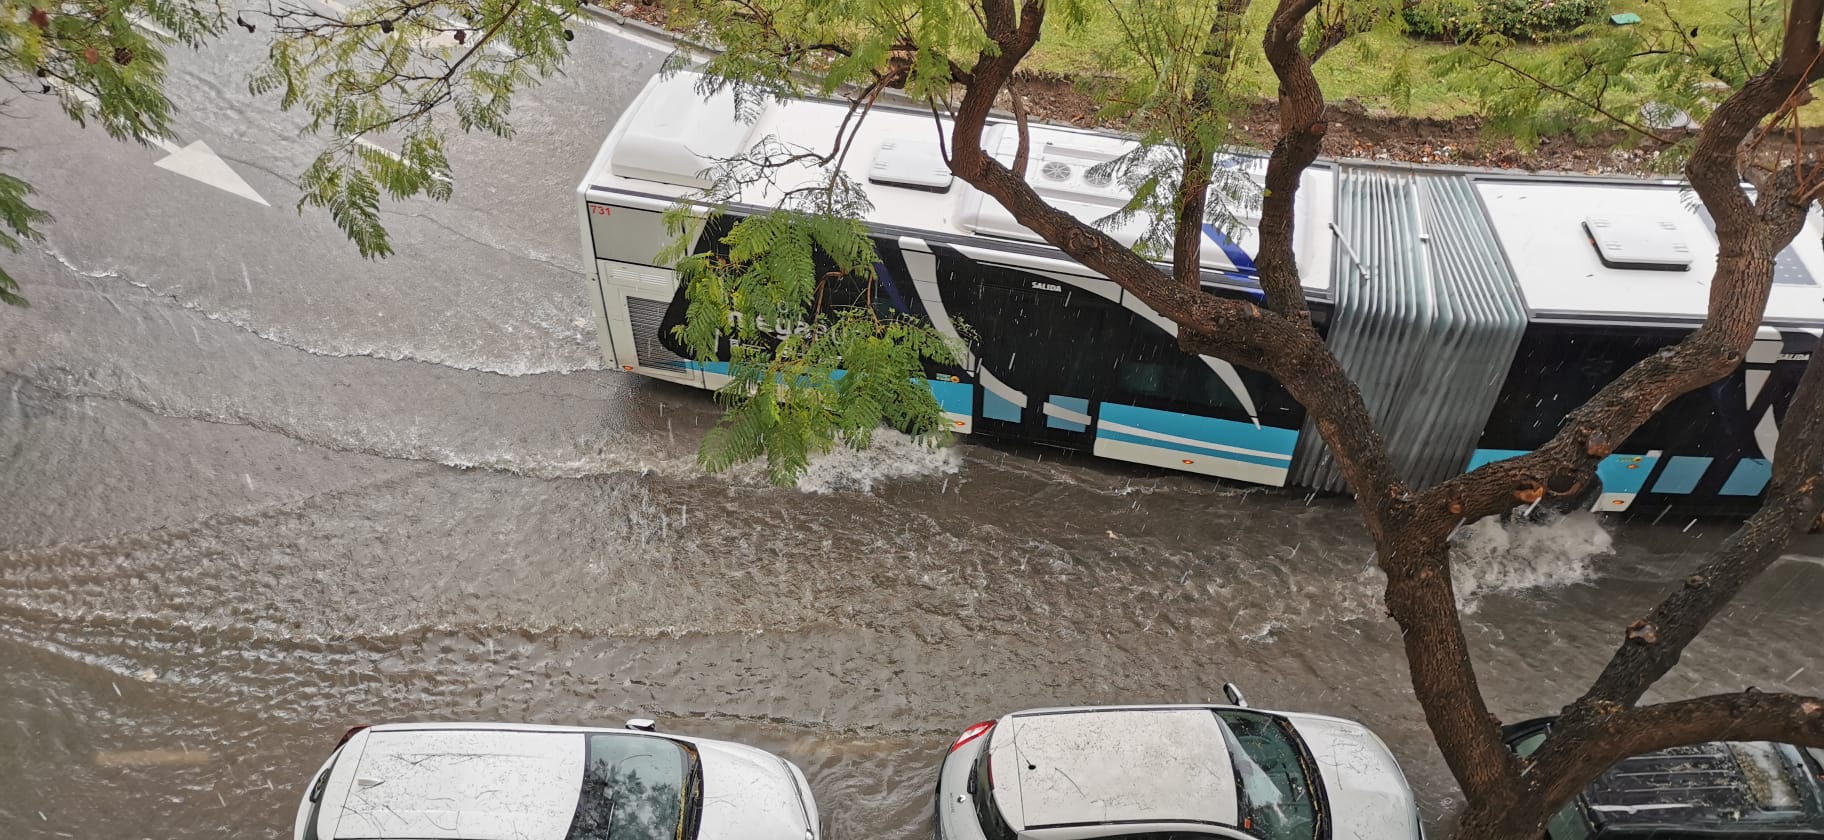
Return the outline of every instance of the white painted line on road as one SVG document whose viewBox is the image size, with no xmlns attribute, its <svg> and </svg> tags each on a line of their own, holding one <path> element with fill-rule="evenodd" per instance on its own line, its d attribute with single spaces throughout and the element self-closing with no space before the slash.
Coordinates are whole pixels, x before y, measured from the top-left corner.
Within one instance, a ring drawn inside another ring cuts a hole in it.
<svg viewBox="0 0 1824 840">
<path fill-rule="evenodd" d="M 197 140 L 185 147 L 174 150 L 166 157 L 155 163 L 157 167 L 162 168 L 269 207 L 269 203 L 262 197 L 203 141 Z M 167 144 L 160 142 L 162 148 Z"/>
<path fill-rule="evenodd" d="M 383 154 L 395 160 L 404 160 L 399 153 L 364 138 L 356 138 L 352 141 L 356 144 Z M 449 183 L 449 179 L 442 175 L 433 175 L 433 179 Z"/>
</svg>

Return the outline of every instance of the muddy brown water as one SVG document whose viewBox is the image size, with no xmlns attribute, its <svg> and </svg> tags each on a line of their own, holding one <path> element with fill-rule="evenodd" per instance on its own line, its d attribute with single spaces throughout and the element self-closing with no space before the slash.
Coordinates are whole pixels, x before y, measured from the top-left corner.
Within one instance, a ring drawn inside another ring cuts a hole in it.
<svg viewBox="0 0 1824 840">
<path fill-rule="evenodd" d="M 1433 829 L 1446 827 L 1455 794 L 1412 700 L 1396 630 L 1377 604 L 1381 580 L 1353 510 L 1342 501 L 1249 490 L 1040 450 L 964 444 L 936 453 L 889 436 L 870 451 L 825 457 L 797 488 L 772 488 L 753 469 L 711 477 L 694 466 L 693 446 L 717 415 L 707 395 L 602 369 L 573 259 L 575 228 L 563 193 L 604 123 L 568 123 L 566 103 L 636 89 L 657 60 L 648 54 L 582 66 L 515 113 L 533 127 L 511 148 L 477 141 L 453 204 L 403 207 L 392 219 L 400 254 L 382 265 L 353 258 L 321 218 L 292 214 L 284 173 L 298 171 L 306 145 L 243 129 L 242 104 L 206 65 L 177 64 L 195 126 L 274 206 L 271 214 L 174 179 L 91 133 L 41 119 L 16 158 L 60 218 L 48 241 L 7 264 L 28 281 L 31 309 L 0 311 L 0 838 L 286 837 L 307 776 L 348 725 L 420 718 L 610 724 L 647 715 L 669 730 L 755 742 L 803 765 L 837 838 L 929 837 L 933 772 L 949 740 L 967 724 L 1033 705 L 1214 700 L 1234 680 L 1256 705 L 1338 714 L 1368 722 L 1399 754 Z M 1556 709 L 1598 671 L 1620 629 L 1723 536 L 1718 523 L 1621 526 L 1578 516 L 1547 527 L 1480 523 L 1463 536 L 1458 568 L 1468 636 L 1495 711 L 1512 719 Z M 1745 687 L 1824 693 L 1824 563 L 1805 545 L 1749 588 L 1660 687 L 1665 697 Z M 159 210 L 137 222 L 99 213 L 87 201 L 102 180 Z"/>
</svg>

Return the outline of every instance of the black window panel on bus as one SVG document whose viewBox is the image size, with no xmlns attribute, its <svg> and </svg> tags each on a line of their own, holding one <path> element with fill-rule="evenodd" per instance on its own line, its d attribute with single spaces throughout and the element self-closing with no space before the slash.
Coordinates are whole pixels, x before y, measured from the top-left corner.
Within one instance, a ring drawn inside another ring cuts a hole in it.
<svg viewBox="0 0 1824 840">
<path fill-rule="evenodd" d="M 881 318 L 904 313 L 926 322 L 930 319 L 914 289 L 910 273 L 896 242 L 876 238 L 877 261 L 875 283 L 837 272 L 836 263 L 820 248 L 813 250 L 814 273 L 825 280 L 819 303 L 825 311 L 839 307 L 871 306 Z M 724 214 L 707 222 L 695 245 L 694 253 L 711 253 L 726 259 L 731 249 L 723 241 L 741 217 L 731 214 Z M 688 358 L 693 356 L 673 335 L 674 328 L 684 323 L 688 309 L 687 289 L 680 284 L 661 323 L 661 342 L 671 351 Z M 965 373 L 962 368 L 926 363 L 926 377 L 960 376 Z M 728 345 L 725 339 L 718 348 L 717 358 L 724 361 L 730 359 Z"/>
<path fill-rule="evenodd" d="M 1040 405 L 1047 396 L 1060 395 L 1243 421 L 1251 419 L 1237 395 L 1205 362 L 1181 349 L 1174 337 L 1133 310 L 1057 278 L 1008 267 L 973 261 L 939 247 L 939 276 L 946 309 L 976 332 L 972 347 L 987 370 Z M 1295 428 L 1302 422 L 1302 409 L 1267 375 L 1237 366 L 1237 370 L 1264 424 Z"/>
<path fill-rule="evenodd" d="M 1556 434 L 1566 416 L 1635 363 L 1684 337 L 1680 332 L 1616 326 L 1534 324 L 1527 329 L 1479 444 L 1483 448 L 1533 451 Z M 1756 420 L 1747 401 L 1744 374 L 1739 371 L 1719 382 L 1680 396 L 1648 421 L 1615 451 L 1619 453 L 1638 453 L 1657 448 L 1669 454 L 1706 456 L 1721 459 L 1762 456 L 1752 433 Z M 1804 366 L 1784 362 L 1775 367 L 1756 403 L 1772 400 L 1777 419 L 1782 417 Z M 1727 471 L 1716 471 L 1719 481 Z"/>
</svg>

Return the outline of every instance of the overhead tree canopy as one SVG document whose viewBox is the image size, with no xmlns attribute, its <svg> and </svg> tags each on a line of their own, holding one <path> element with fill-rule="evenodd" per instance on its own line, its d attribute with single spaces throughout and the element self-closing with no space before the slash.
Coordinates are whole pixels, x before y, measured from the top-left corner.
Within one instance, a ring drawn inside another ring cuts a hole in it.
<svg viewBox="0 0 1824 840">
<path fill-rule="evenodd" d="M 721 167 L 703 201 L 712 207 L 789 165 L 829 174 L 728 225 L 719 253 L 674 253 L 691 302 L 682 338 L 702 356 L 733 348 L 729 418 L 705 446 L 711 467 L 765 455 L 776 478 L 790 478 L 820 448 L 863 441 L 880 424 L 933 435 L 939 408 L 912 376 L 927 362 L 952 362 L 961 351 L 918 322 L 871 305 L 873 246 L 858 219 L 867 198 L 839 169 L 855 129 L 882 96 L 904 97 L 928 112 L 952 173 L 1002 204 L 1018 222 L 1174 322 L 1180 347 L 1270 373 L 1305 407 L 1348 481 L 1387 580 L 1384 603 L 1401 628 L 1417 699 L 1465 798 L 1461 837 L 1534 838 L 1548 816 L 1615 760 L 1634 753 L 1711 739 L 1766 739 L 1824 746 L 1824 700 L 1750 691 L 1643 706 L 1639 701 L 1713 617 L 1824 509 L 1824 365 L 1814 353 L 1793 402 L 1762 509 L 1648 614 L 1623 629 L 1611 662 L 1531 757 L 1511 756 L 1476 681 L 1451 587 L 1451 537 L 1462 524 L 1547 497 L 1577 495 L 1599 462 L 1670 400 L 1735 371 L 1763 318 L 1776 255 L 1794 239 L 1824 183 L 1817 160 L 1769 130 L 1792 122 L 1818 76 L 1824 0 L 1747 0 L 1734 50 L 1717 50 L 1671 26 L 1594 34 L 1564 60 L 1541 60 L 1494 36 L 1467 46 L 1438 70 L 1475 74 L 1494 124 L 1526 137 L 1544 128 L 1618 123 L 1677 147 L 1692 188 L 1715 219 L 1719 250 L 1707 321 L 1679 343 L 1634 365 L 1565 419 L 1555 438 L 1535 451 L 1418 490 L 1399 471 L 1357 388 L 1312 324 L 1292 243 L 1299 184 L 1324 142 L 1329 112 L 1313 64 L 1355 32 L 1395 20 L 1400 0 L 1280 0 L 1260 11 L 1245 0 L 1194 3 L 1106 0 L 677 0 L 674 21 L 721 46 L 702 70 L 751 106 L 766 97 L 815 93 L 848 98 L 851 113 L 827 149 L 800 149 L 769 142 Z M 551 0 L 378 0 L 319 8 L 288 2 L 233 18 L 204 0 L 125 0 L 110 4 L 13 0 L 0 17 L 0 73 L 24 95 L 54 97 L 71 117 L 141 143 L 170 133 L 162 50 L 263 26 L 273 46 L 249 86 L 307 114 L 326 149 L 303 174 L 301 207 L 324 207 L 366 256 L 391 253 L 377 210 L 383 197 L 450 196 L 453 175 L 444 151 L 453 132 L 479 130 L 510 137 L 512 96 L 561 67 L 575 6 Z M 1117 23 L 1118 39 L 1103 55 L 1105 116 L 1122 120 L 1138 141 L 1135 151 L 1107 166 L 1135 195 L 1117 216 L 1149 219 L 1149 234 L 1132 247 L 1047 203 L 1027 184 L 1022 64 L 1047 35 L 1085 24 L 1092 11 Z M 1257 56 L 1274 71 L 1280 124 L 1261 189 L 1226 180 L 1214 164 L 1240 96 L 1237 69 Z M 1238 203 L 1258 200 L 1260 303 L 1212 296 L 1200 283 L 1201 226 L 1229 223 Z M 0 244 L 15 250 L 50 221 L 30 206 L 30 186 L 0 175 Z M 1022 150 L 1007 164 L 983 150 L 983 131 L 997 107 L 1014 114 Z M 1701 120 L 1701 130 L 1674 137 L 1658 127 L 1668 106 Z M 0 299 L 15 300 L 12 279 L 0 273 Z"/>
</svg>

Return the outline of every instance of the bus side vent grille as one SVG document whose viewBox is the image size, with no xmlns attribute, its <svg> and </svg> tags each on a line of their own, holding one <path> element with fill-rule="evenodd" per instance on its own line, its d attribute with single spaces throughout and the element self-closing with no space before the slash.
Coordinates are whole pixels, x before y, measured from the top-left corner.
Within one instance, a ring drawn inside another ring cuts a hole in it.
<svg viewBox="0 0 1824 840">
<path fill-rule="evenodd" d="M 670 302 L 628 296 L 626 300 L 635 347 L 636 363 L 644 367 L 668 370 L 683 373 L 689 370 L 688 360 L 667 349 L 660 341 L 660 329 Z"/>
</svg>

